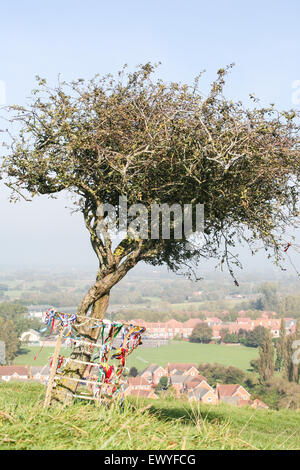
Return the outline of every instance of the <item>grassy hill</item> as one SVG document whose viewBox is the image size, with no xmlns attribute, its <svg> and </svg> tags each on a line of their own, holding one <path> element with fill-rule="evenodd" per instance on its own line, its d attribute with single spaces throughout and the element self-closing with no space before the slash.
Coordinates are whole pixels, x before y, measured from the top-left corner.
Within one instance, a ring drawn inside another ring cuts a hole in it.
<svg viewBox="0 0 300 470">
<path fill-rule="evenodd" d="M 276 411 L 245 408 L 237 408 L 227 405 L 205 406 L 191 405 L 186 401 L 170 398 L 154 400 L 145 400 L 131 399 L 127 401 L 123 413 L 117 407 L 110 409 L 87 403 L 76 403 L 72 406 L 62 409 L 55 408 L 44 410 L 42 406 L 44 395 L 44 388 L 39 384 L 14 383 L 0 384 L 0 450 L 24 449 L 51 449 L 64 450 L 69 449 L 144 450 L 245 449 L 300 449 L 300 413 L 287 410 Z"/>
<path fill-rule="evenodd" d="M 198 364 L 207 362 L 210 363 L 218 363 L 227 366 L 233 366 L 241 369 L 245 371 L 250 367 L 250 361 L 258 357 L 258 350 L 254 348 L 249 348 L 242 346 L 231 346 L 208 344 L 200 344 L 177 341 L 172 341 L 167 345 L 156 348 L 147 348 L 140 347 L 128 357 L 128 367 L 135 366 L 140 372 L 151 363 L 156 363 L 160 365 L 165 366 L 167 362 L 194 362 Z M 48 359 L 53 353 L 53 348 L 45 347 L 39 354 L 35 362 L 33 357 L 40 351 L 40 347 L 32 347 L 22 351 L 24 352 L 15 358 L 14 364 L 23 365 L 42 365 L 46 364 Z M 68 354 L 67 349 L 62 349 L 62 354 Z"/>
</svg>

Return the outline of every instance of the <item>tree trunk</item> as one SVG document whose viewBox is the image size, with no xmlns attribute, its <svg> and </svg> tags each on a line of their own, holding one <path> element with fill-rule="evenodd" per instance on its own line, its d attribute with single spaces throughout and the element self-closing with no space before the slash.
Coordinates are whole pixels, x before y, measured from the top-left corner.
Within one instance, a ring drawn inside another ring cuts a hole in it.
<svg viewBox="0 0 300 470">
<path fill-rule="evenodd" d="M 91 287 L 80 303 L 78 310 L 78 317 L 74 326 L 79 335 L 89 342 L 96 343 L 100 333 L 100 328 L 90 329 L 89 324 L 80 326 L 84 321 L 84 317 L 88 318 L 87 314 L 91 306 L 92 308 L 91 316 L 100 320 L 104 318 L 109 302 L 109 295 L 112 288 L 115 285 L 137 264 L 142 249 L 139 247 L 128 256 L 127 259 L 118 266 L 114 265 L 110 265 L 99 271 L 96 281 Z M 63 371 L 52 394 L 52 400 L 60 403 L 67 404 L 71 402 L 80 382 L 70 379 L 81 379 L 88 366 L 84 364 L 77 363 L 70 360 Z M 89 346 L 85 345 L 78 345 L 73 350 L 70 359 L 74 359 L 79 361 L 90 362 L 93 352 Z"/>
<path fill-rule="evenodd" d="M 74 394 L 78 388 L 79 382 L 70 379 L 79 379 L 83 377 L 85 372 L 88 367 L 87 365 L 71 361 L 73 359 L 86 362 L 90 362 L 93 352 L 89 346 L 83 345 L 79 345 L 74 348 L 70 358 L 71 359 L 64 369 L 60 379 L 57 380 L 57 384 L 53 391 L 52 398 L 52 402 L 58 402 L 62 404 L 68 404 L 72 402 Z M 99 298 L 94 305 L 91 316 L 100 320 L 104 318 L 109 302 L 109 293 Z M 100 333 L 100 328 L 92 329 L 85 325 L 76 328 L 78 333 L 89 342 L 96 342 Z M 77 322 L 82 323 L 84 319 L 80 317 Z"/>
</svg>

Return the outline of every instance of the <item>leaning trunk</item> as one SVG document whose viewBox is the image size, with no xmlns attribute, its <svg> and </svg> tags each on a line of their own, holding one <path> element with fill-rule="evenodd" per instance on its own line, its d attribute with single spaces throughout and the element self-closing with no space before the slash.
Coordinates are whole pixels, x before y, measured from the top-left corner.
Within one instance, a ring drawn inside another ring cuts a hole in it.
<svg viewBox="0 0 300 470">
<path fill-rule="evenodd" d="M 88 318 L 87 314 L 91 306 L 92 308 L 91 317 L 102 320 L 106 312 L 109 301 L 109 295 L 112 287 L 118 283 L 127 273 L 131 269 L 135 266 L 139 259 L 140 253 L 140 248 L 130 254 L 126 260 L 117 267 L 113 264 L 99 271 L 95 284 L 91 287 L 80 303 L 78 310 L 78 317 L 74 326 L 78 334 L 88 342 L 96 343 L 100 333 L 100 328 L 91 329 L 89 324 L 84 324 L 84 317 Z M 71 360 L 67 364 L 57 382 L 53 396 L 53 400 L 63 403 L 68 403 L 72 401 L 73 395 L 77 391 L 79 381 L 75 379 L 82 379 L 88 365 L 73 361 L 91 362 L 93 352 L 89 346 L 85 345 L 79 345 L 74 348 L 70 357 Z"/>
<path fill-rule="evenodd" d="M 85 372 L 89 366 L 75 361 L 90 362 L 93 351 L 88 345 L 79 345 L 74 348 L 70 356 L 70 360 L 64 369 L 62 376 L 57 380 L 57 384 L 53 392 L 52 400 L 63 404 L 67 404 L 71 402 L 79 384 L 77 380 L 83 378 Z M 93 343 L 97 341 L 100 333 L 100 328 L 96 328 L 92 329 L 85 325 L 81 326 L 79 325 L 85 321 L 81 316 L 78 320 L 79 326 L 76 327 L 78 334 L 87 341 Z M 109 302 L 109 292 L 98 299 L 94 304 L 91 316 L 94 318 L 101 320 L 103 319 L 107 310 Z"/>
</svg>

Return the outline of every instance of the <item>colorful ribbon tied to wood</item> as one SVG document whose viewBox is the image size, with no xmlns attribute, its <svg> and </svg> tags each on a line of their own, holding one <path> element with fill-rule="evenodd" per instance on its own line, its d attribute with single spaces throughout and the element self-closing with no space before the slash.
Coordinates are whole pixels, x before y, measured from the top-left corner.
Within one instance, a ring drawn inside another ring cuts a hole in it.
<svg viewBox="0 0 300 470">
<path fill-rule="evenodd" d="M 46 311 L 44 321 L 46 325 L 40 332 L 48 336 L 59 333 L 65 340 L 65 346 L 72 348 L 71 357 L 59 355 L 58 360 L 54 363 L 51 357 L 51 367 L 55 369 L 55 381 L 53 387 L 58 386 L 64 377 L 77 383 L 76 388 L 86 385 L 91 394 L 90 398 L 95 400 L 104 401 L 108 398 L 118 398 L 123 401 L 123 385 L 122 376 L 126 366 L 126 359 L 142 342 L 142 335 L 145 331 L 145 327 L 115 321 L 101 320 L 88 316 L 58 312 L 55 308 L 50 308 Z M 88 335 L 80 335 L 77 328 L 83 325 L 88 329 L 99 328 L 98 340 L 92 341 L 87 340 Z M 71 375 L 67 365 L 73 362 L 85 366 L 83 375 L 79 378 Z M 86 361 L 76 358 L 74 351 L 82 348 L 89 351 L 90 360 Z M 88 398 L 88 396 L 73 393 L 73 397 Z"/>
</svg>

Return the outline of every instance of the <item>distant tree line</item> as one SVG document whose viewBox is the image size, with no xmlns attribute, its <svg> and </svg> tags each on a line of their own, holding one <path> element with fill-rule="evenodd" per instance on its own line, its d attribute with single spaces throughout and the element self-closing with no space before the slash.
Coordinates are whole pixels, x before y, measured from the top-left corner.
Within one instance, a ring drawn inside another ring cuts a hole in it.
<svg viewBox="0 0 300 470">
<path fill-rule="evenodd" d="M 260 377 L 253 371 L 246 372 L 238 368 L 230 366 L 229 367 L 216 363 L 201 363 L 198 367 L 199 373 L 205 377 L 210 385 L 214 386 L 218 383 L 225 384 L 239 384 L 245 387 L 251 394 L 252 399 L 258 398 L 262 400 L 271 407 L 275 409 L 288 408 L 296 410 L 300 408 L 300 385 L 294 382 L 289 382 L 285 376 L 275 376 L 263 382 Z M 255 361 L 257 367 L 257 359 Z"/>
<path fill-rule="evenodd" d="M 281 374 L 282 378 L 289 382 L 293 382 L 299 385 L 300 369 L 297 358 L 297 349 L 300 350 L 300 320 L 297 321 L 295 333 L 287 335 L 286 333 L 285 322 L 282 318 L 279 338 L 274 340 L 267 329 L 259 347 L 259 357 L 257 361 L 252 361 L 252 366 L 258 371 L 261 383 L 265 383 L 273 379 L 275 371 Z M 299 342 L 298 348 L 296 345 L 298 340 Z M 298 359 L 300 359 L 300 355 L 298 352 Z"/>
<path fill-rule="evenodd" d="M 40 329 L 40 322 L 35 319 L 26 318 L 26 313 L 28 312 L 27 307 L 20 303 L 14 302 L 2 302 L 0 305 L 0 340 L 5 342 L 6 356 L 6 362 L 9 363 L 14 359 L 19 351 L 20 347 L 19 336 L 25 331 L 31 328 L 36 329 Z"/>
<path fill-rule="evenodd" d="M 262 326 L 256 326 L 252 331 L 248 331 L 241 328 L 237 333 L 233 332 L 230 332 L 228 328 L 223 328 L 220 330 L 220 334 L 221 338 L 217 341 L 224 343 L 240 343 L 246 346 L 255 348 L 263 346 L 265 339 L 266 335 L 268 334 L 269 330 Z M 199 322 L 194 328 L 190 337 L 190 342 L 209 343 L 213 338 L 213 332 L 212 328 L 208 326 L 207 322 Z"/>
</svg>

